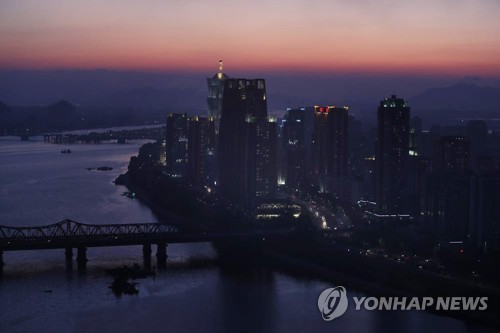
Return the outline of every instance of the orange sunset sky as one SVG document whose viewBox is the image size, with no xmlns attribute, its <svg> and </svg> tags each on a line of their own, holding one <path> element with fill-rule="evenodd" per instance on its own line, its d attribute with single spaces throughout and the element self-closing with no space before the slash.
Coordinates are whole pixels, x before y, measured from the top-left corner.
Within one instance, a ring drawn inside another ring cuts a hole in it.
<svg viewBox="0 0 500 333">
<path fill-rule="evenodd" d="M 336 0 L 266 0 L 243 1 L 215 0 L 211 1 L 177 0 L 110 0 L 104 1 L 82 0 L 0 0 L 0 70 L 15 69 L 102 68 L 136 70 L 199 70 L 214 69 L 216 60 L 223 59 L 237 69 L 367 72 L 399 72 L 419 74 L 500 75 L 500 1 L 494 0 L 381 0 L 377 1 L 359 0 L 344 1 Z"/>
</svg>

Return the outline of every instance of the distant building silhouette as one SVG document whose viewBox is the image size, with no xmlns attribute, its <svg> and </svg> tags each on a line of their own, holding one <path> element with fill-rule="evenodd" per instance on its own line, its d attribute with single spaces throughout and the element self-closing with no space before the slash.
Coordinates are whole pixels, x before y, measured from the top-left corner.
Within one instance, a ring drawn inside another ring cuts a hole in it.
<svg viewBox="0 0 500 333">
<path fill-rule="evenodd" d="M 471 143 L 471 162 L 480 156 L 488 153 L 487 146 L 488 148 L 488 126 L 484 120 L 471 120 L 466 123 L 465 130 L 465 136 Z"/>
<path fill-rule="evenodd" d="M 430 206 L 430 222 L 433 227 L 433 231 L 441 239 L 466 241 L 469 229 L 469 208 L 470 174 L 470 142 L 461 136 L 444 136 L 434 143 L 433 166 L 433 170 L 429 182 L 429 191 L 430 197 L 428 201 Z"/>
<path fill-rule="evenodd" d="M 166 168 L 168 173 L 175 178 L 181 178 L 186 176 L 188 159 L 188 118 L 186 113 L 171 113 L 167 116 L 166 127 Z"/>
<path fill-rule="evenodd" d="M 219 72 L 212 77 L 207 79 L 208 91 L 207 104 L 208 102 L 208 116 L 214 119 L 215 130 L 217 135 L 219 132 L 220 120 L 221 116 L 223 95 L 224 93 L 224 81 L 230 77 L 223 73 L 223 64 L 221 59 L 219 62 Z"/>
<path fill-rule="evenodd" d="M 247 162 L 250 166 L 248 170 L 249 182 L 249 187 L 252 194 L 255 192 L 255 204 L 264 199 L 272 198 L 275 194 L 277 183 L 277 125 L 275 117 L 258 118 L 250 117 L 247 120 L 248 131 L 247 146 L 248 151 Z"/>
<path fill-rule="evenodd" d="M 322 106 L 314 106 L 314 127 L 312 135 L 312 172 L 314 181 L 318 186 L 320 191 L 333 193 L 337 196 L 344 198 L 349 196 L 348 183 L 348 161 L 349 157 L 348 148 L 348 107 Z"/>
<path fill-rule="evenodd" d="M 482 249 L 485 252 L 500 250 L 500 169 L 493 170 L 486 171 L 473 176 L 471 181 L 470 202 L 470 214 L 471 240 L 474 247 Z"/>
<path fill-rule="evenodd" d="M 191 182 L 199 185 L 208 184 L 212 185 L 211 180 L 214 180 L 215 176 L 215 123 L 213 118 L 209 117 L 204 117 L 194 116 L 189 119 L 188 140 L 188 177 Z"/>
<path fill-rule="evenodd" d="M 282 146 L 284 151 L 286 184 L 289 189 L 300 189 L 304 187 L 307 177 L 307 158 L 306 149 L 307 145 L 306 132 L 306 108 L 296 108 L 294 109 L 288 109 L 284 119 L 282 139 Z"/>
<path fill-rule="evenodd" d="M 444 136 L 434 143 L 434 147 L 433 162 L 435 170 L 444 172 L 448 174 L 464 175 L 466 171 L 470 169 L 470 141 L 461 136 Z"/>
<path fill-rule="evenodd" d="M 417 156 L 421 155 L 422 141 L 421 143 L 422 137 L 422 120 L 418 117 L 412 117 L 410 122 L 410 126 L 409 149 L 409 155 L 412 156 Z"/>
<path fill-rule="evenodd" d="M 346 200 L 350 199 L 350 183 L 348 171 L 348 162 L 349 158 L 348 143 L 348 107 L 334 107 L 329 110 L 328 117 L 329 136 L 330 138 L 329 144 L 328 165 L 327 171 L 332 180 L 331 189 L 330 191 L 338 197 Z"/>
<path fill-rule="evenodd" d="M 312 136 L 312 174 L 316 178 L 322 192 L 327 192 L 326 177 L 328 171 L 329 149 L 330 144 L 328 115 L 330 106 L 314 106 L 314 124 Z"/>
<path fill-rule="evenodd" d="M 381 101 L 378 109 L 377 120 L 377 127 L 376 150 L 375 160 L 376 164 L 376 176 L 375 193 L 377 214 L 381 217 L 395 215 L 408 214 L 406 193 L 409 149 L 410 113 L 410 108 L 405 100 L 399 98 L 395 95 Z"/>
<path fill-rule="evenodd" d="M 408 171 L 408 175 L 406 191 L 406 195 L 408 202 L 407 208 L 409 213 L 414 217 L 420 218 L 421 214 L 421 204 L 420 200 L 422 191 L 425 186 L 425 178 L 428 171 L 429 161 L 426 157 L 422 156 L 423 149 L 422 144 L 422 120 L 418 117 L 412 117 L 410 121 L 409 144 Z"/>
<path fill-rule="evenodd" d="M 218 140 L 218 176 L 220 193 L 242 207 L 248 209 L 254 207 L 257 188 L 263 195 L 272 181 L 269 178 L 272 172 L 266 173 L 266 164 L 276 172 L 275 152 L 276 146 L 276 138 L 272 138 L 276 133 L 276 123 L 268 121 L 267 114 L 267 106 L 265 81 L 261 79 L 225 79 L 220 122 L 220 130 Z M 269 163 L 265 162 L 265 158 L 269 159 Z M 275 174 L 272 178 L 277 179 Z M 273 191 L 269 186 L 269 191 Z"/>
</svg>

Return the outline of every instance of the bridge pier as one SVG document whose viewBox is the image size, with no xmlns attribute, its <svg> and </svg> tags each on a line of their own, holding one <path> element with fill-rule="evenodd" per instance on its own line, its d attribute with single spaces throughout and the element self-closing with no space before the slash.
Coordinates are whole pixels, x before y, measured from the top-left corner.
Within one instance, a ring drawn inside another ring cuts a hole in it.
<svg viewBox="0 0 500 333">
<path fill-rule="evenodd" d="M 66 247 L 65 249 L 65 253 L 66 267 L 68 271 L 71 271 L 73 267 L 73 249 L 70 247 Z"/>
<path fill-rule="evenodd" d="M 166 269 L 167 253 L 167 246 L 166 242 L 160 242 L 158 243 L 157 244 L 157 255 L 156 253 L 157 259 L 157 265 L 159 269 Z"/>
<path fill-rule="evenodd" d="M 86 270 L 87 258 L 86 254 L 87 248 L 82 246 L 81 246 L 77 248 L 77 260 L 78 270 L 81 272 L 85 272 Z"/>
<path fill-rule="evenodd" d="M 149 270 L 151 267 L 151 256 L 152 250 L 150 242 L 145 244 L 143 244 L 143 258 L 144 268 Z"/>
</svg>

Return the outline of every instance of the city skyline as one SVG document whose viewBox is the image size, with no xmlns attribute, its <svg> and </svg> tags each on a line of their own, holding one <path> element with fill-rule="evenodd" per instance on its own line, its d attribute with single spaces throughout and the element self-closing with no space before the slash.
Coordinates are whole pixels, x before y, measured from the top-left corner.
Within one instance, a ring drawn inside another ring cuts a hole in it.
<svg viewBox="0 0 500 333">
<path fill-rule="evenodd" d="M 500 30 L 500 0 L 352 0 L 266 0 L 243 1 L 215 0 L 87 0 L 0 0 L 0 226 L 0 331 L 21 332 L 197 332 L 332 332 L 468 331 L 497 332 L 500 328 Z"/>
<path fill-rule="evenodd" d="M 498 44 L 500 3 L 488 0 L 474 2 L 462 1 L 420 1 L 416 3 L 360 1 L 348 3 L 325 1 L 279 1 L 250 3 L 234 3 L 226 1 L 204 2 L 150 2 L 146 4 L 130 0 L 125 2 L 68 2 L 23 0 L 3 2 L 0 6 L 0 41 L 4 46 L 0 52 L 0 69 L 80 69 L 107 68 L 119 70 L 211 71 L 215 59 L 224 59 L 231 63 L 232 70 L 275 71 L 358 73 L 379 73 L 458 76 L 477 75 L 500 76 L 500 48 Z"/>
</svg>

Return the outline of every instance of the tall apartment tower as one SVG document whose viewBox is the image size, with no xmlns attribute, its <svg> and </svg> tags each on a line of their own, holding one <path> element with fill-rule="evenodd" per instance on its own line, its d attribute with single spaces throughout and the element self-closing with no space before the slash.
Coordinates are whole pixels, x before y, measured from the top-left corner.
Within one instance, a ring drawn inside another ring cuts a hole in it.
<svg viewBox="0 0 500 333">
<path fill-rule="evenodd" d="M 329 109 L 328 118 L 328 122 L 330 142 L 330 146 L 328 158 L 328 173 L 332 179 L 331 192 L 337 196 L 346 199 L 350 197 L 348 174 L 348 162 L 349 158 L 348 145 L 348 107 L 334 107 Z"/>
<path fill-rule="evenodd" d="M 450 174 L 464 175 L 466 171 L 470 169 L 470 141 L 462 136 L 444 136 L 434 143 L 433 162 L 434 171 L 435 170 L 443 171 Z"/>
<path fill-rule="evenodd" d="M 406 201 L 406 192 L 408 167 L 409 145 L 410 117 L 410 108 L 405 100 L 399 98 L 395 95 L 381 101 L 378 109 L 377 122 L 376 155 L 375 153 L 376 171 L 376 175 L 375 194 L 377 213 L 381 215 L 399 215 L 407 213 Z"/>
<path fill-rule="evenodd" d="M 276 135 L 276 130 L 271 130 L 267 116 L 267 106 L 265 80 L 261 79 L 225 79 L 224 82 L 219 136 L 218 137 L 218 176 L 220 192 L 226 198 L 247 209 L 255 205 L 256 190 L 262 188 L 262 182 L 268 182 L 267 177 L 262 172 L 257 179 L 258 157 L 260 153 L 264 158 L 268 149 L 275 150 L 275 143 L 273 148 L 271 136 Z M 269 145 L 269 148 L 264 149 L 263 145 Z M 270 152 L 268 158 L 272 159 Z"/>
<path fill-rule="evenodd" d="M 219 132 L 220 122 L 222 107 L 222 103 L 224 91 L 224 81 L 230 77 L 223 73 L 223 64 L 222 60 L 219 60 L 219 72 L 212 77 L 207 79 L 208 91 L 207 104 L 208 102 L 208 117 L 214 119 L 215 130 L 217 135 Z"/>
<path fill-rule="evenodd" d="M 166 168 L 168 173 L 175 178 L 182 178 L 186 176 L 188 159 L 188 118 L 186 113 L 171 113 L 167 116 L 166 127 Z"/>
<path fill-rule="evenodd" d="M 312 138 L 312 173 L 319 176 L 328 174 L 328 159 L 330 138 L 329 137 L 328 115 L 331 107 L 329 106 L 324 107 L 320 106 L 314 106 L 314 124 Z"/>
<path fill-rule="evenodd" d="M 278 181 L 277 176 L 277 123 L 275 117 L 256 118 L 252 117 L 247 120 L 248 131 L 247 144 L 247 163 L 251 166 L 249 169 L 248 180 L 252 195 L 250 199 L 252 206 L 262 200 L 272 198 L 275 193 Z M 255 191 L 255 197 L 252 196 Z"/>
<path fill-rule="evenodd" d="M 288 109 L 284 121 L 282 139 L 282 146 L 284 150 L 285 163 L 286 167 L 286 184 L 289 189 L 299 189 L 303 188 L 306 182 L 307 174 L 307 158 L 306 149 L 307 145 L 306 140 L 306 108 L 297 108 L 295 109 Z"/>
<path fill-rule="evenodd" d="M 313 175 L 317 182 L 321 191 L 334 193 L 341 197 L 348 196 L 346 188 L 348 172 L 348 160 L 349 156 L 348 149 L 348 107 L 325 106 L 314 106 L 314 126 L 312 138 L 312 167 Z"/>
<path fill-rule="evenodd" d="M 430 198 L 429 202 L 431 207 L 430 211 L 431 223 L 435 232 L 440 239 L 455 240 L 468 240 L 469 222 L 470 168 L 470 142 L 461 136 L 443 136 L 434 143 L 433 166 L 429 189 Z"/>
<path fill-rule="evenodd" d="M 470 213 L 471 241 L 473 246 L 487 252 L 491 250 L 496 251 L 500 250 L 500 169 L 490 170 L 481 172 L 473 176 L 471 181 L 470 202 Z"/>
<path fill-rule="evenodd" d="M 193 184 L 202 185 L 211 184 L 215 176 L 215 132 L 214 119 L 209 117 L 204 117 L 194 116 L 189 119 L 188 140 L 188 170 L 187 174 L 188 178 Z"/>
</svg>

